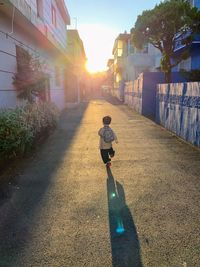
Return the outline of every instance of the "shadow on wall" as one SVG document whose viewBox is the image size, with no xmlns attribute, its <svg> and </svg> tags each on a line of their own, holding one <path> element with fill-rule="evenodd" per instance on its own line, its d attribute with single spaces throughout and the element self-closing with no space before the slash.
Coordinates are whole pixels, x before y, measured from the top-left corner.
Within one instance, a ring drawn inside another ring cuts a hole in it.
<svg viewBox="0 0 200 267">
<path fill-rule="evenodd" d="M 110 169 L 107 169 L 108 178 L 107 179 L 107 191 L 109 214 L 110 236 L 111 243 L 112 257 L 112 267 L 141 267 L 143 266 L 140 255 L 140 246 L 135 225 L 130 211 L 126 204 L 125 195 L 123 187 L 119 182 L 114 180 L 114 178 Z"/>
</svg>

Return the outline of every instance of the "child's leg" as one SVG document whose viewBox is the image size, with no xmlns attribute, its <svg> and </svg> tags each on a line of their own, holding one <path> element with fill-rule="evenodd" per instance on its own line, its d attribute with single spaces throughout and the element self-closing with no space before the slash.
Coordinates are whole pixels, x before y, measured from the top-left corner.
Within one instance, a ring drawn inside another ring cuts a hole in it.
<svg viewBox="0 0 200 267">
<path fill-rule="evenodd" d="M 107 149 L 102 149 L 100 150 L 102 159 L 105 164 L 110 161 L 109 154 L 109 150 Z"/>
<path fill-rule="evenodd" d="M 110 148 L 108 154 L 109 152 L 110 157 L 114 157 L 115 153 L 115 152 L 112 147 Z"/>
</svg>

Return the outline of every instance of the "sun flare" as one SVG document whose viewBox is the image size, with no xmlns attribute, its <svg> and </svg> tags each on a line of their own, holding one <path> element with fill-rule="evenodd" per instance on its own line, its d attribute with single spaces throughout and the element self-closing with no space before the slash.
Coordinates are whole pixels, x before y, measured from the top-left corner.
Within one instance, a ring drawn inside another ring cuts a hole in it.
<svg viewBox="0 0 200 267">
<path fill-rule="evenodd" d="M 117 30 L 108 27 L 104 25 L 96 24 L 82 24 L 84 25 L 80 25 L 79 29 L 80 36 L 83 41 L 86 53 L 87 59 L 86 69 L 91 73 L 96 73 L 94 72 L 102 71 L 107 69 L 107 61 L 111 56 L 112 58 L 112 50 L 114 41 L 117 37 Z"/>
<path fill-rule="evenodd" d="M 87 62 L 86 65 L 86 70 L 90 73 L 92 74 L 95 73 L 103 71 L 107 70 L 106 69 L 106 67 L 100 68 L 102 67 L 98 66 L 98 62 L 97 64 L 92 63 L 94 62 L 89 63 L 91 62 Z"/>
</svg>

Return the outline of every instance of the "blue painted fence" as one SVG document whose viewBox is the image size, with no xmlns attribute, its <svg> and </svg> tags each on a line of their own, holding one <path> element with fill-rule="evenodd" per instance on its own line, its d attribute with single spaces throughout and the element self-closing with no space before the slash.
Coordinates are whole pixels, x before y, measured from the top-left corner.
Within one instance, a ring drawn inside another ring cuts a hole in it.
<svg viewBox="0 0 200 267">
<path fill-rule="evenodd" d="M 185 83 L 163 84 L 158 85 L 156 100 L 156 122 L 162 125 L 169 130 L 173 132 L 182 138 L 191 143 L 199 147 L 200 147 L 200 82 L 195 82 L 191 83 Z"/>
<path fill-rule="evenodd" d="M 155 119 L 156 113 L 156 92 L 157 84 L 163 83 L 165 82 L 164 75 L 162 72 L 143 72 L 145 73 L 141 73 L 138 79 L 132 82 L 128 82 L 125 87 L 124 94 L 124 102 L 129 106 L 139 113 L 145 116 Z M 185 78 L 180 75 L 180 73 L 175 72 L 173 73 L 172 74 L 172 78 L 173 82 L 181 82 L 185 81 Z"/>
</svg>

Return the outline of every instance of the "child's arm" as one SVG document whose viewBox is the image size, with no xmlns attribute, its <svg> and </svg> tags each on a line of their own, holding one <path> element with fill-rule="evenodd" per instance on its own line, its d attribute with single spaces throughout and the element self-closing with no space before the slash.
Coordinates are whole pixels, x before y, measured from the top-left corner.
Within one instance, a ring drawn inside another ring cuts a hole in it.
<svg viewBox="0 0 200 267">
<path fill-rule="evenodd" d="M 114 136 L 115 143 L 118 143 L 118 140 L 116 135 L 115 132 L 113 132 Z"/>
<path fill-rule="evenodd" d="M 99 129 L 98 134 L 101 138 L 102 136 L 102 129 L 103 128 Z"/>
</svg>

